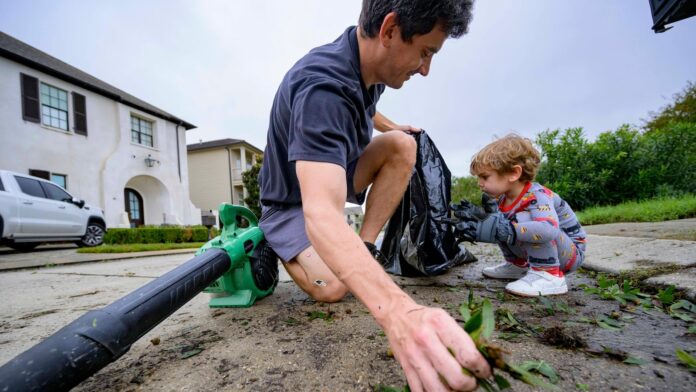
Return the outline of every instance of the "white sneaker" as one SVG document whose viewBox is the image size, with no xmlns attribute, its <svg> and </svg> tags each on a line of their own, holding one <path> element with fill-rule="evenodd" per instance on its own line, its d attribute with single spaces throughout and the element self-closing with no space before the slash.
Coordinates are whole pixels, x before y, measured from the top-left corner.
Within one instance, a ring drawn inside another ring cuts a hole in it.
<svg viewBox="0 0 696 392">
<path fill-rule="evenodd" d="M 530 269 L 526 275 L 522 278 L 506 285 L 506 290 L 514 294 L 522 296 L 540 296 L 564 294 L 568 292 L 568 288 L 565 277 L 557 277 L 547 272 Z"/>
<path fill-rule="evenodd" d="M 487 277 L 497 279 L 518 279 L 522 277 L 527 273 L 528 269 L 527 267 L 519 267 L 509 262 L 505 262 L 494 267 L 487 267 L 483 269 L 482 274 Z"/>
</svg>

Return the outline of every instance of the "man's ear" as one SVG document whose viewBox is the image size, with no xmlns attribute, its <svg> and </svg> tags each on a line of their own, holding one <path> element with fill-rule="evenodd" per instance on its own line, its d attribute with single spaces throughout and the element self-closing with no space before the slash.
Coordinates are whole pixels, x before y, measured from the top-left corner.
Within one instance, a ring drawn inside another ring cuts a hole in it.
<svg viewBox="0 0 696 392">
<path fill-rule="evenodd" d="M 521 177 L 523 170 L 521 166 L 519 165 L 514 165 L 511 172 L 509 173 L 507 177 L 509 182 L 513 182 L 517 181 Z"/>
<path fill-rule="evenodd" d="M 395 12 L 389 12 L 385 17 L 381 26 L 379 33 L 379 37 L 382 44 L 386 47 L 390 47 L 393 39 L 395 39 L 400 32 L 399 28 L 397 24 L 397 16 Z"/>
</svg>

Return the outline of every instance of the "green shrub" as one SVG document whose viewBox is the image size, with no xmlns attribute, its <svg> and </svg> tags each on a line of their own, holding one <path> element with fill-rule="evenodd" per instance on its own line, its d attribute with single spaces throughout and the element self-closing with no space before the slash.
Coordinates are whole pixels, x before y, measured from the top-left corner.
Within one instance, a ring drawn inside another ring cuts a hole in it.
<svg viewBox="0 0 696 392">
<path fill-rule="evenodd" d="M 193 231 L 191 227 L 184 227 L 182 233 L 182 242 L 192 242 L 193 235 Z"/>
<path fill-rule="evenodd" d="M 601 201 L 602 190 L 610 174 L 605 171 L 598 170 L 590 156 L 591 145 L 586 139 L 581 128 L 571 128 L 562 133 L 558 130 L 541 132 L 537 137 L 536 143 L 541 147 L 543 159 L 536 180 L 545 185 L 560 195 L 575 209 L 581 209 L 590 205 L 596 204 L 599 198 Z"/>
<path fill-rule="evenodd" d="M 194 228 L 192 231 L 192 241 L 195 242 L 203 242 L 208 240 L 208 232 L 207 228 L 203 227 L 201 228 Z"/>
<path fill-rule="evenodd" d="M 163 243 L 163 231 L 167 229 L 149 228 L 139 229 L 140 239 L 141 239 L 140 243 L 148 244 L 159 243 Z"/>
<path fill-rule="evenodd" d="M 696 192 L 696 123 L 669 123 L 662 128 L 645 133 L 625 125 L 616 130 L 603 133 L 592 143 L 586 139 L 581 128 L 540 132 L 536 141 L 542 151 L 542 163 L 536 180 L 558 193 L 575 209 L 579 210 L 598 205 L 611 205 L 633 200 L 641 200 L 664 196 L 676 196 Z"/>
<path fill-rule="evenodd" d="M 104 242 L 108 244 L 123 244 L 130 243 L 129 238 L 131 231 L 130 229 L 114 228 L 108 230 L 104 236 Z"/>
<path fill-rule="evenodd" d="M 464 199 L 468 200 L 478 205 L 481 205 L 481 192 L 478 186 L 478 178 L 471 176 L 465 177 L 453 177 L 452 182 L 451 191 L 452 203 L 458 203 Z"/>
<path fill-rule="evenodd" d="M 185 227 L 171 226 L 160 227 L 152 226 L 145 226 L 138 228 L 114 228 L 107 231 L 104 237 L 104 244 L 145 244 L 168 243 L 205 242 L 208 240 L 208 229 L 203 225 Z M 218 236 L 219 232 L 214 227 L 211 232 L 212 237 Z"/>
<path fill-rule="evenodd" d="M 163 243 L 179 243 L 183 242 L 184 230 L 177 228 L 169 228 L 165 229 L 162 229 L 163 239 Z"/>
<path fill-rule="evenodd" d="M 640 155 L 644 160 L 640 168 L 638 175 L 642 182 L 656 185 L 655 194 L 665 193 L 669 195 L 678 195 L 686 193 L 696 193 L 696 122 L 692 123 L 672 123 L 662 129 L 646 132 L 643 136 L 643 142 L 641 146 Z M 643 195 L 649 197 L 654 195 Z"/>
</svg>

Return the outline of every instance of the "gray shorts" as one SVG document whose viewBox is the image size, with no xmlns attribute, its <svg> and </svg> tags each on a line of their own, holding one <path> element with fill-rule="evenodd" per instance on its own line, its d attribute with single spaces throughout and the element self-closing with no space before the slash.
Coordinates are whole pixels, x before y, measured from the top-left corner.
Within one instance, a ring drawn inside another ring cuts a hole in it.
<svg viewBox="0 0 696 392">
<path fill-rule="evenodd" d="M 262 215 L 259 221 L 259 226 L 263 232 L 266 239 L 273 249 L 276 252 L 283 262 L 288 262 L 295 258 L 299 253 L 311 246 L 311 243 L 306 233 L 304 216 L 301 204 L 294 206 L 262 206 Z M 357 160 L 348 164 L 346 172 L 347 190 L 347 202 L 355 204 L 361 205 L 365 202 L 366 190 L 356 195 L 353 185 L 353 181 Z"/>
</svg>

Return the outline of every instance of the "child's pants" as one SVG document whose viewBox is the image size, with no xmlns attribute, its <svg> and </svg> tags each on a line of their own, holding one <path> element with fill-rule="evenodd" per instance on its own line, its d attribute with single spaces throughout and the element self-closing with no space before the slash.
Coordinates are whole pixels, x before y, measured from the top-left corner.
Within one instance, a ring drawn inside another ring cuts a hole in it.
<svg viewBox="0 0 696 392">
<path fill-rule="evenodd" d="M 565 232 L 559 229 L 559 235 L 554 239 L 545 243 L 531 243 L 517 242 L 513 245 L 503 244 L 498 244 L 501 249 L 504 256 L 505 260 L 520 267 L 531 267 L 538 270 L 547 270 L 559 268 L 561 272 L 566 273 L 572 272 L 582 265 L 586 246 L 584 242 L 575 243 Z"/>
</svg>

